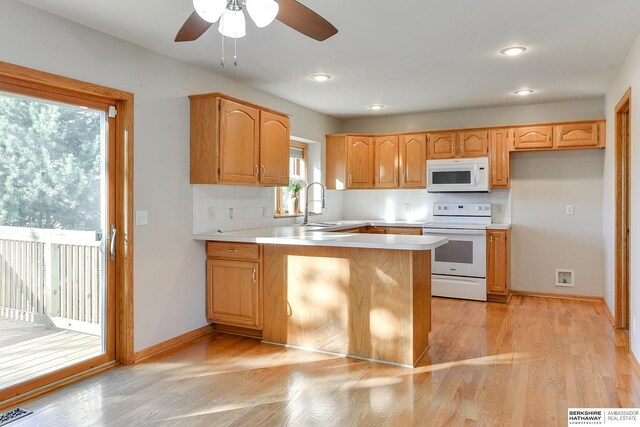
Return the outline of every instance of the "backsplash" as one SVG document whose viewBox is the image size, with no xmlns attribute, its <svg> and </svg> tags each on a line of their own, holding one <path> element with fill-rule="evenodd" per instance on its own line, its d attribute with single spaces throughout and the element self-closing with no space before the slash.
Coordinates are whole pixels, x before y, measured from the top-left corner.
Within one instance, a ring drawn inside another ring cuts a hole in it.
<svg viewBox="0 0 640 427">
<path fill-rule="evenodd" d="M 193 234 L 198 234 L 216 230 L 228 231 L 241 229 L 289 225 L 303 222 L 301 217 L 289 218 L 274 218 L 275 200 L 275 188 L 269 187 L 236 186 L 216 185 L 193 185 Z M 329 221 L 342 219 L 343 209 L 343 192 L 328 190 L 326 194 L 326 207 L 321 215 L 313 215 L 310 220 L 314 222 L 323 221 Z M 212 219 L 210 217 L 210 207 L 214 210 Z"/>
<path fill-rule="evenodd" d="M 343 204 L 343 219 L 382 219 L 390 221 L 432 221 L 432 206 L 434 202 L 479 202 L 492 203 L 493 212 L 492 217 L 492 223 L 510 223 L 511 215 L 511 199 L 510 190 L 494 190 L 490 193 L 428 193 L 424 188 L 414 190 L 350 190 L 345 192 Z"/>
</svg>

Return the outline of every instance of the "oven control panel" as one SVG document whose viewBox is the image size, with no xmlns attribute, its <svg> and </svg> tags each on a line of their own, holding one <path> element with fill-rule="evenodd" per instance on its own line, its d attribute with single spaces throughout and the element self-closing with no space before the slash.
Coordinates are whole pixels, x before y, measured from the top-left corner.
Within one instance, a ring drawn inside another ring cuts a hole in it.
<svg viewBox="0 0 640 427">
<path fill-rule="evenodd" d="M 465 203 L 453 202 L 437 202 L 433 204 L 433 216 L 456 216 L 479 217 L 491 217 L 492 208 L 490 203 L 464 202 Z"/>
</svg>

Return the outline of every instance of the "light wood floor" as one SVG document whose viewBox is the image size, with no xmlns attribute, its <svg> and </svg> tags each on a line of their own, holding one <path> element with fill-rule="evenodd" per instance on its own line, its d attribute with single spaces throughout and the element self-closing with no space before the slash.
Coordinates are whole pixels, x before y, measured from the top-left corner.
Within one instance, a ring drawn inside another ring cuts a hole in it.
<svg viewBox="0 0 640 427">
<path fill-rule="evenodd" d="M 219 334 L 213 334 L 184 349 L 132 367 L 120 367 L 20 405 L 36 413 L 11 426 L 37 425 L 58 426 L 91 425 L 135 426 L 178 425 L 224 426 L 229 425 L 323 425 L 395 425 L 471 426 L 476 425 L 533 426 L 566 425 L 568 407 L 640 407 L 640 381 L 633 371 L 627 351 L 627 334 L 612 328 L 600 303 L 521 297 L 514 297 L 509 305 L 438 299 L 433 300 L 433 329 L 428 359 L 417 369 L 402 368 L 261 344 L 255 340 Z"/>
<path fill-rule="evenodd" d="M 79 362 L 102 353 L 101 337 L 67 330 L 53 328 L 48 328 L 42 325 L 8 319 L 0 317 L 0 389 L 4 389 L 16 384 Z"/>
</svg>

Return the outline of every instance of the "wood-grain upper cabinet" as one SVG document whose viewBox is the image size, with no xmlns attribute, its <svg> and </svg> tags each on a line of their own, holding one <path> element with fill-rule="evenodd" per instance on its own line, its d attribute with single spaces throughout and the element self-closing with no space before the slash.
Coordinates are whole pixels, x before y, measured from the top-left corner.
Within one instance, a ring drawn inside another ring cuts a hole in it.
<svg viewBox="0 0 640 427">
<path fill-rule="evenodd" d="M 487 156 L 488 150 L 488 131 L 484 130 L 479 131 L 463 131 L 458 133 L 458 156 L 465 158 L 482 157 Z"/>
<path fill-rule="evenodd" d="M 347 173 L 348 175 L 347 188 L 372 188 L 374 184 L 374 139 L 370 137 L 347 136 Z"/>
<path fill-rule="evenodd" d="M 225 99 L 220 99 L 220 133 L 219 142 L 220 148 L 219 159 L 220 169 L 219 178 L 220 182 L 257 184 L 259 180 L 259 144 L 259 110 Z"/>
<path fill-rule="evenodd" d="M 284 185 L 288 185 L 289 179 L 290 131 L 290 121 L 288 117 L 283 116 L 264 111 L 260 111 L 260 158 L 261 162 L 260 173 L 260 181 L 265 184 Z"/>
<path fill-rule="evenodd" d="M 382 137 L 376 137 L 374 141 L 375 146 L 374 157 L 374 188 L 398 188 L 399 162 L 399 140 L 397 136 L 384 136 Z"/>
<path fill-rule="evenodd" d="M 457 152 L 456 147 L 456 132 L 443 132 L 439 133 L 428 133 L 428 159 L 447 159 L 456 157 Z"/>
<path fill-rule="evenodd" d="M 487 292 L 489 300 L 494 300 L 507 301 L 510 290 L 510 230 L 487 230 Z"/>
<path fill-rule="evenodd" d="M 595 147 L 599 145 L 599 123 L 581 123 L 579 124 L 565 124 L 556 126 L 557 132 L 557 148 L 564 148 Z"/>
<path fill-rule="evenodd" d="M 400 188 L 426 188 L 426 168 L 427 146 L 427 138 L 426 134 L 417 134 L 415 135 L 401 135 L 399 139 L 399 148 L 400 170 L 401 175 L 400 184 Z"/>
<path fill-rule="evenodd" d="M 289 144 L 289 120 L 288 116 L 218 93 L 190 96 L 191 108 L 191 124 L 190 183 L 195 184 L 283 185 L 288 184 Z"/>
<path fill-rule="evenodd" d="M 514 130 L 510 129 L 498 129 L 489 131 L 490 148 L 489 153 L 490 167 L 490 188 L 510 188 L 510 166 L 509 149 Z"/>
<path fill-rule="evenodd" d="M 466 130 L 457 132 L 441 132 L 429 134 L 428 155 L 428 159 L 441 159 L 483 157 L 487 156 L 488 148 L 488 131 L 484 130 Z"/>
<path fill-rule="evenodd" d="M 553 140 L 553 126 L 538 126 L 536 127 L 524 127 L 516 128 L 514 138 L 514 150 L 523 149 L 552 149 L 554 145 Z"/>
<path fill-rule="evenodd" d="M 262 329 L 262 297 L 260 271 L 260 265 L 258 256 L 259 250 L 257 244 L 217 242 L 207 242 L 207 287 L 206 314 L 208 322 L 252 329 Z"/>
</svg>

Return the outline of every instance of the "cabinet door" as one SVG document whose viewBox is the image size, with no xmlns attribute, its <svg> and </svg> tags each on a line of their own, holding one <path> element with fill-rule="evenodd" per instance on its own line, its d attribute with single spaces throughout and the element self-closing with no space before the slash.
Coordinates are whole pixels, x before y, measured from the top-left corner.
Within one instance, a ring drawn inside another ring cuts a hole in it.
<svg viewBox="0 0 640 427">
<path fill-rule="evenodd" d="M 597 147 L 599 141 L 599 131 L 597 123 L 587 123 L 583 124 L 569 124 L 556 126 L 557 132 L 557 148 L 563 148 Z"/>
<path fill-rule="evenodd" d="M 400 174 L 401 172 L 400 185 L 403 188 L 426 188 L 426 168 L 427 146 L 427 138 L 426 134 L 419 134 L 415 135 L 402 135 L 400 138 L 399 152 L 400 150 Z"/>
<path fill-rule="evenodd" d="M 432 133 L 428 134 L 428 159 L 447 159 L 456 157 L 457 154 L 456 149 L 456 134 L 453 132 L 444 132 L 440 133 Z"/>
<path fill-rule="evenodd" d="M 260 153 L 261 169 L 260 182 L 266 184 L 288 185 L 289 179 L 290 135 L 290 122 L 288 117 L 283 116 L 264 111 L 260 111 Z"/>
<path fill-rule="evenodd" d="M 496 294 L 507 294 L 509 289 L 510 264 L 509 230 L 487 230 L 487 293 Z"/>
<path fill-rule="evenodd" d="M 226 182 L 254 184 L 258 182 L 258 159 L 259 111 L 254 108 L 221 98 L 220 103 L 219 151 L 220 182 Z"/>
<path fill-rule="evenodd" d="M 374 181 L 373 165 L 374 161 L 373 137 L 357 137 L 349 136 L 347 139 L 347 149 L 348 177 L 347 188 L 372 188 Z"/>
<path fill-rule="evenodd" d="M 398 149 L 399 142 L 397 136 L 375 137 L 374 172 L 374 188 L 398 188 L 398 174 L 399 170 Z"/>
<path fill-rule="evenodd" d="M 553 149 L 553 126 L 540 126 L 538 127 L 528 127 L 516 128 L 514 140 L 514 149 Z"/>
<path fill-rule="evenodd" d="M 509 153 L 510 139 L 513 135 L 513 130 L 510 129 L 490 130 L 490 150 L 489 154 L 490 166 L 490 188 L 510 188 L 510 181 L 509 177 L 510 173 Z"/>
<path fill-rule="evenodd" d="M 259 282 L 259 264 L 254 262 L 216 259 L 207 259 L 207 318 L 210 322 L 255 329 L 260 329 L 262 325 L 261 298 Z"/>
<path fill-rule="evenodd" d="M 459 132 L 458 141 L 459 146 L 458 151 L 459 156 L 464 158 L 481 157 L 487 156 L 488 148 L 488 131 L 462 131 L 464 132 Z"/>
</svg>

